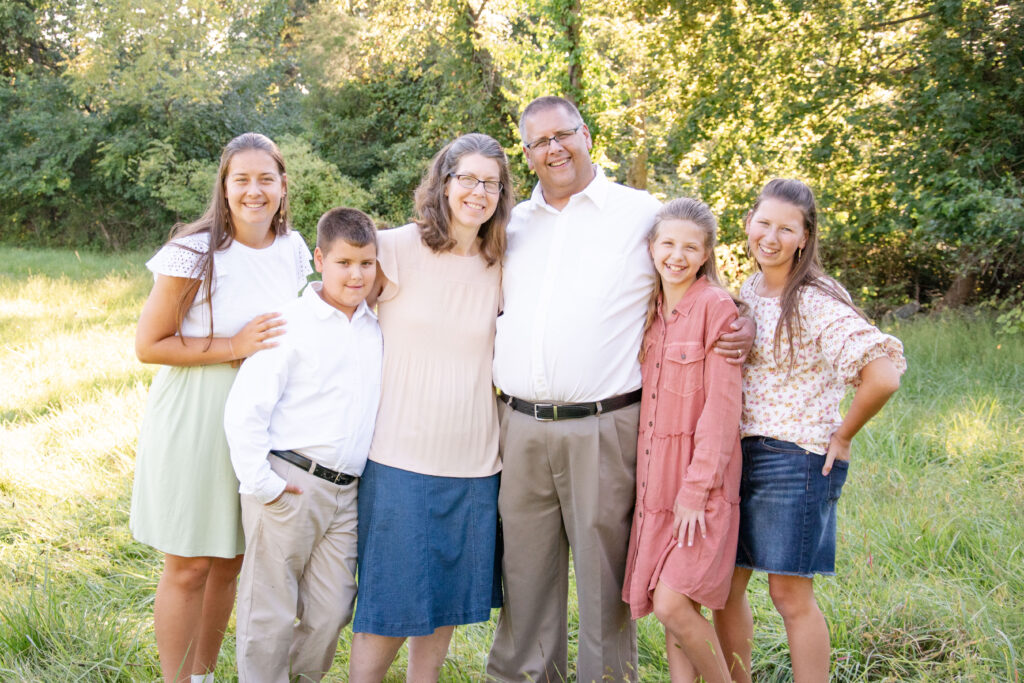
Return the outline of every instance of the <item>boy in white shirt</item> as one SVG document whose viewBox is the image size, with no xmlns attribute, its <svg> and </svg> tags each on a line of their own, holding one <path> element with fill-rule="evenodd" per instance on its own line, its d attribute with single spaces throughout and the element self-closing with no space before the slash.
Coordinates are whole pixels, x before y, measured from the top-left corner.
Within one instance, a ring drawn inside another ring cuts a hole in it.
<svg viewBox="0 0 1024 683">
<path fill-rule="evenodd" d="M 380 395 L 382 340 L 376 317 L 364 301 L 375 280 L 377 244 L 374 223 L 358 210 L 337 208 L 325 213 L 318 222 L 314 264 L 323 281 L 309 284 L 301 297 L 282 308 L 287 330 L 276 346 L 256 353 L 242 364 L 226 403 L 225 426 L 233 466 L 239 480 L 246 549 L 239 584 L 236 638 L 239 681 L 252 683 L 320 680 L 331 666 L 341 628 L 349 622 L 356 593 L 357 481 L 365 466 Z"/>
</svg>

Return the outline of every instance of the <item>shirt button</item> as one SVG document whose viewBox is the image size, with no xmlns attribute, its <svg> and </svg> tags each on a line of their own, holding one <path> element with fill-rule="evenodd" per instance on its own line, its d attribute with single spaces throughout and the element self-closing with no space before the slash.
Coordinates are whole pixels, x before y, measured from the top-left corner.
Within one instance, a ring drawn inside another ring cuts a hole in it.
<svg viewBox="0 0 1024 683">
<path fill-rule="evenodd" d="M 645 452 L 645 454 L 649 454 L 650 450 L 649 452 L 649 449 L 646 449 Z"/>
<path fill-rule="evenodd" d="M 641 518 L 642 518 L 643 514 L 642 516 L 642 512 L 643 511 L 639 512 L 638 516 Z"/>
<path fill-rule="evenodd" d="M 651 395 L 652 399 L 656 398 L 656 394 L 655 393 L 651 393 L 653 394 Z"/>
<path fill-rule="evenodd" d="M 656 368 L 660 368 L 660 362 L 658 363 L 656 363 Z"/>
<path fill-rule="evenodd" d="M 649 421 L 649 426 L 653 426 L 653 422 L 651 421 Z"/>
<path fill-rule="evenodd" d="M 685 353 L 681 353 L 680 356 L 682 360 L 684 360 L 686 359 L 686 355 Z"/>
</svg>

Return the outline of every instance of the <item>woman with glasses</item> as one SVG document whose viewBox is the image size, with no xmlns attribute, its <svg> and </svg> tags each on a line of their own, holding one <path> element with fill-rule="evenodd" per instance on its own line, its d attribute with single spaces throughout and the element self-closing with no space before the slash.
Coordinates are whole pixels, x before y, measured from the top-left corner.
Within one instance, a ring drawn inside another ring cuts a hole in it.
<svg viewBox="0 0 1024 683">
<path fill-rule="evenodd" d="M 349 678 L 352 683 L 381 682 L 405 639 L 409 639 L 408 680 L 437 680 L 456 625 L 487 621 L 501 598 L 495 555 L 499 470 L 497 419 L 491 368 L 506 226 L 514 203 L 507 160 L 499 143 L 484 134 L 467 134 L 450 143 L 435 156 L 415 195 L 417 218 L 413 223 L 380 233 L 377 280 L 369 299 L 376 301 L 385 344 L 381 402 L 369 459 L 359 486 L 358 566 L 359 586 Z"/>
</svg>

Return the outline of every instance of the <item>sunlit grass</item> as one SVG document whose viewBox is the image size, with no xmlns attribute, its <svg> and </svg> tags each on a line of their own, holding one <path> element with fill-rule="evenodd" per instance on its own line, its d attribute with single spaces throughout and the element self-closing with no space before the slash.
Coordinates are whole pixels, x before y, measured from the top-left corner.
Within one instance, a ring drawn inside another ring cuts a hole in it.
<svg viewBox="0 0 1024 683">
<path fill-rule="evenodd" d="M 108 255 L 0 248 L 0 681 L 155 681 L 159 673 L 151 626 L 152 599 L 160 566 L 160 554 L 130 538 L 127 522 L 135 443 L 153 367 L 138 364 L 132 348 L 135 321 L 151 282 L 143 253 Z M 840 507 L 838 577 L 816 580 L 817 594 L 832 630 L 834 681 L 1021 681 L 1024 630 L 1024 340 L 998 337 L 988 319 L 951 316 L 918 320 L 890 330 L 906 343 L 910 368 L 896 397 L 854 442 L 854 461 Z M 754 674 L 756 681 L 792 680 L 784 629 L 768 598 L 765 577 L 755 575 L 749 591 L 756 620 Z M 495 623 L 457 629 L 442 681 L 481 681 Z M 641 681 L 668 681 L 662 629 L 652 616 L 639 622 Z M 217 681 L 236 681 L 231 625 L 219 661 Z M 345 630 L 329 681 L 345 681 L 351 633 Z M 403 681 L 404 652 L 387 680 Z"/>
</svg>

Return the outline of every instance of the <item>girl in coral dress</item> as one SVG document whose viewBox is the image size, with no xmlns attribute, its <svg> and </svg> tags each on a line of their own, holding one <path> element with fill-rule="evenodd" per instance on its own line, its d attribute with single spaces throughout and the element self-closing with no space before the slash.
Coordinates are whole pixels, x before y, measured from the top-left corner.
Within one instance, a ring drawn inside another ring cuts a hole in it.
<svg viewBox="0 0 1024 683">
<path fill-rule="evenodd" d="M 650 303 L 641 355 L 643 387 L 637 461 L 637 495 L 623 593 L 635 620 L 653 611 L 665 627 L 667 656 L 672 681 L 694 681 L 699 673 L 707 683 L 729 681 L 726 662 L 714 628 L 701 614 L 701 605 L 717 610 L 725 606 L 734 565 L 739 524 L 741 369 L 710 349 L 715 341 L 737 317 L 736 304 L 720 284 L 714 260 L 716 220 L 706 205 L 694 199 L 673 199 L 658 213 L 648 241 L 660 282 Z"/>
</svg>

